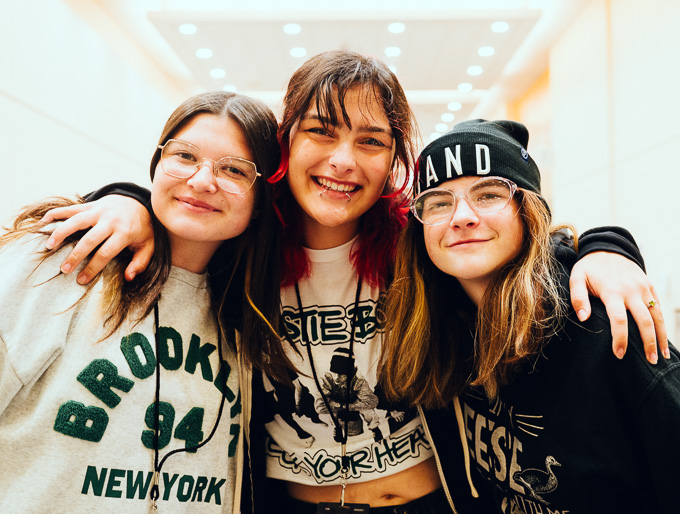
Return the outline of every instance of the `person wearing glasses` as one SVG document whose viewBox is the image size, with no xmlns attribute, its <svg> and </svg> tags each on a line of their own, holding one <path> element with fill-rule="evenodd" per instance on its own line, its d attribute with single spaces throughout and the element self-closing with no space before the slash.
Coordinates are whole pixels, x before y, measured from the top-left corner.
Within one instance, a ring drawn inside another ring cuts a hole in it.
<svg viewBox="0 0 680 514">
<path fill-rule="evenodd" d="M 244 495 L 243 512 L 354 512 L 394 512 L 444 512 L 451 501 L 443 494 L 433 452 L 417 411 L 386 399 L 377 381 L 377 365 L 382 346 L 382 301 L 391 277 L 397 237 L 406 222 L 408 199 L 404 192 L 414 172 L 417 134 L 414 117 L 397 77 L 380 60 L 345 51 L 328 51 L 311 58 L 296 71 L 289 81 L 278 135 L 282 153 L 281 165 L 274 178 L 276 208 L 284 225 L 280 257 L 280 281 L 268 284 L 280 298 L 275 312 L 258 307 L 271 326 L 245 334 L 251 323 L 245 322 L 240 355 L 254 370 L 248 397 L 252 398 L 248 438 L 251 487 Z M 129 234 L 115 227 L 136 225 L 146 215 L 140 204 L 113 194 L 97 202 L 52 212 L 53 220 L 73 216 L 52 234 L 55 243 L 66 233 L 95 225 L 94 232 L 65 262 L 72 265 L 100 244 L 110 254 L 129 245 L 145 248 L 149 239 L 145 225 Z M 649 311 L 639 298 L 651 296 L 649 283 L 638 265 L 620 256 L 602 253 L 585 256 L 580 265 L 593 271 L 588 278 L 608 300 L 614 315 L 630 307 L 645 326 L 649 355 L 666 342 L 660 310 Z M 635 257 L 639 251 L 618 233 L 605 229 L 584 238 L 584 250 L 612 250 Z M 79 280 L 88 281 L 106 256 L 96 252 Z M 621 338 L 614 337 L 615 349 L 623 351 Z M 130 187 L 107 188 L 106 192 L 123 192 Z M 138 272 L 140 259 L 127 272 Z"/>
<path fill-rule="evenodd" d="M 150 512 L 239 512 L 243 445 L 240 393 L 235 331 L 243 328 L 243 274 L 269 276 L 268 267 L 259 268 L 243 258 L 258 243 L 263 252 L 278 253 L 267 241 L 276 241 L 269 187 L 265 180 L 278 168 L 277 122 L 271 110 L 260 102 L 234 93 L 218 92 L 195 96 L 182 103 L 168 119 L 151 162 L 151 211 L 156 247 L 150 267 L 131 283 L 122 278 L 130 257 L 116 259 L 86 288 L 60 272 L 61 263 L 74 246 L 68 241 L 52 253 L 43 251 L 50 232 L 42 217 L 49 208 L 74 202 L 59 198 L 26 207 L 0 239 L 0 495 L 0 512 Z"/>
<path fill-rule="evenodd" d="M 452 494 L 479 497 L 472 502 L 480 512 L 677 512 L 677 464 L 680 452 L 674 438 L 680 423 L 680 360 L 678 351 L 670 345 L 670 358 L 653 365 L 646 360 L 636 326 L 628 323 L 629 350 L 621 361 L 612 355 L 610 325 L 603 305 L 593 298 L 591 318 L 582 323 L 568 303 L 568 280 L 574 257 L 555 245 L 554 235 L 549 208 L 541 195 L 539 170 L 527 150 L 528 130 L 518 122 L 474 120 L 461 123 L 422 150 L 412 218 L 399 240 L 395 275 L 387 300 L 387 325 L 380 376 L 388 395 L 422 407 L 421 415 Z M 656 299 L 649 298 L 648 309 L 658 309 Z"/>
</svg>

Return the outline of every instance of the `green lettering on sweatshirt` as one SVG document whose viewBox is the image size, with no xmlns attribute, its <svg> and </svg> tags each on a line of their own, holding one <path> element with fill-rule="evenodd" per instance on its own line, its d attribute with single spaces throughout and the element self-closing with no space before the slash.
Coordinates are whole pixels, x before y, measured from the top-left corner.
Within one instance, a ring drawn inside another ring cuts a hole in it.
<svg viewBox="0 0 680 514">
<path fill-rule="evenodd" d="M 186 502 L 190 499 L 194 484 L 194 478 L 189 475 L 183 475 L 180 480 L 177 487 L 177 499 L 181 502 Z"/>
<path fill-rule="evenodd" d="M 82 489 L 81 494 L 87 495 L 91 486 L 95 496 L 101 496 L 106 479 L 108 468 L 102 468 L 101 472 L 98 476 L 96 467 L 92 466 L 88 466 L 85 476 Z"/>
<path fill-rule="evenodd" d="M 197 335 L 193 334 L 191 338 L 189 347 L 186 358 L 185 369 L 189 374 L 194 374 L 198 363 L 200 365 L 203 379 L 212 383 L 213 377 L 213 372 L 210 364 L 209 357 L 216 349 L 215 345 L 208 343 L 202 346 L 200 339 Z"/>
<path fill-rule="evenodd" d="M 158 450 L 166 447 L 171 440 L 175 417 L 175 409 L 169 402 L 159 402 L 159 412 L 158 425 L 159 429 L 158 438 Z M 152 430 L 146 430 L 142 432 L 141 440 L 146 448 L 154 449 L 154 432 L 156 428 L 155 403 L 153 403 L 146 409 L 145 424 Z"/>
<path fill-rule="evenodd" d="M 241 395 L 240 391 L 239 389 L 238 396 L 235 401 L 230 410 L 230 416 L 232 419 L 242 412 Z"/>
<path fill-rule="evenodd" d="M 68 401 L 60 406 L 56 417 L 53 429 L 57 432 L 79 439 L 94 442 L 99 442 L 103 436 L 109 421 L 108 414 L 102 408 L 93 406 L 87 407 L 81 403 L 74 401 Z"/>
<path fill-rule="evenodd" d="M 120 403 L 121 399 L 111 388 L 115 388 L 124 392 L 129 392 L 134 385 L 133 381 L 119 375 L 117 367 L 111 362 L 105 359 L 95 359 L 78 375 L 77 380 L 86 387 L 89 391 L 106 405 L 111 408 L 115 407 Z"/>
<path fill-rule="evenodd" d="M 199 476 L 196 481 L 196 485 L 193 492 L 191 499 L 192 502 L 202 502 L 203 491 L 205 490 L 208 484 L 208 480 L 207 477 Z"/>
<path fill-rule="evenodd" d="M 137 471 L 136 476 L 133 470 L 127 470 L 127 481 L 126 498 L 134 498 L 138 491 L 137 499 L 143 499 L 147 497 L 147 492 L 151 484 L 153 473 L 149 471 L 146 474 L 146 481 L 144 478 L 145 473 L 141 471 Z"/>
<path fill-rule="evenodd" d="M 158 344 L 158 353 L 157 357 L 162 365 L 166 370 L 173 371 L 179 369 L 183 361 L 183 344 L 181 336 L 173 327 L 159 327 L 157 332 Z M 172 343 L 172 356 L 170 353 L 170 343 Z"/>
<path fill-rule="evenodd" d="M 156 358 L 153 350 L 147 338 L 142 333 L 133 333 L 122 338 L 120 347 L 121 351 L 127 362 L 133 375 L 140 379 L 145 379 L 153 375 L 156 365 Z M 145 362 L 141 361 L 140 356 L 136 350 L 138 347 L 141 351 Z"/>
<path fill-rule="evenodd" d="M 204 408 L 195 407 L 190 410 L 178 424 L 173 436 L 177 439 L 186 441 L 185 448 L 191 448 L 197 446 L 203 439 L 204 435 L 202 428 L 204 417 Z M 195 453 L 197 449 L 192 449 L 187 452 Z"/>
<path fill-rule="evenodd" d="M 240 424 L 230 424 L 230 434 L 232 438 L 229 444 L 228 453 L 229 457 L 234 457 L 236 454 L 237 446 L 239 438 L 240 430 Z"/>
<path fill-rule="evenodd" d="M 221 496 L 220 491 L 221 487 L 226 483 L 226 479 L 222 479 L 218 482 L 216 482 L 216 478 L 212 477 L 206 494 L 205 503 L 209 503 L 212 497 L 215 496 L 215 502 L 217 505 L 221 505 Z"/>
<path fill-rule="evenodd" d="M 106 490 L 105 497 L 110 498 L 120 498 L 122 495 L 122 491 L 118 489 L 121 485 L 121 479 L 125 476 L 126 472 L 125 470 L 117 469 L 111 469 L 109 474 L 109 478 Z"/>
<path fill-rule="evenodd" d="M 167 473 L 163 473 L 163 480 L 164 484 L 163 489 L 163 500 L 168 500 L 170 496 L 173 486 L 175 482 L 178 478 L 178 474 L 174 474 L 171 478 Z"/>
<path fill-rule="evenodd" d="M 231 371 L 231 367 L 227 362 L 223 360 L 216 378 L 214 384 L 221 393 L 226 396 L 227 401 L 232 402 L 236 396 L 232 390 L 227 386 L 227 382 Z"/>
<path fill-rule="evenodd" d="M 98 470 L 96 466 L 88 465 L 85 474 L 81 494 L 85 495 L 92 494 L 98 497 L 104 496 L 108 498 L 122 498 L 124 493 L 126 499 L 147 500 L 154 473 L 150 471 L 112 469 L 104 468 Z M 214 477 L 195 476 L 162 473 L 162 501 L 169 501 L 171 496 L 175 496 L 181 503 L 196 502 L 213 503 L 217 505 L 222 505 L 221 491 L 227 480 Z"/>
</svg>

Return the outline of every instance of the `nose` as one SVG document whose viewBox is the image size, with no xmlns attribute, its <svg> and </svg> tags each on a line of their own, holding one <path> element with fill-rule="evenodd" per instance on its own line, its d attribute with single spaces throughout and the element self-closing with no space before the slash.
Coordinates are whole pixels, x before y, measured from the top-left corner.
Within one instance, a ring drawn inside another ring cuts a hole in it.
<svg viewBox="0 0 680 514">
<path fill-rule="evenodd" d="M 214 173 L 214 163 L 208 159 L 204 159 L 197 171 L 187 180 L 187 184 L 198 192 L 216 193 L 218 189 Z"/>
<path fill-rule="evenodd" d="M 463 197 L 457 197 L 456 201 L 449 225 L 453 228 L 457 227 L 460 228 L 470 228 L 476 226 L 480 220 L 478 215 L 470 206 L 467 200 Z"/>
<path fill-rule="evenodd" d="M 353 147 L 350 141 L 346 141 L 344 142 L 340 142 L 333 148 L 332 153 L 329 159 L 329 163 L 337 172 L 348 172 L 354 170 L 356 166 L 356 164 Z"/>
</svg>

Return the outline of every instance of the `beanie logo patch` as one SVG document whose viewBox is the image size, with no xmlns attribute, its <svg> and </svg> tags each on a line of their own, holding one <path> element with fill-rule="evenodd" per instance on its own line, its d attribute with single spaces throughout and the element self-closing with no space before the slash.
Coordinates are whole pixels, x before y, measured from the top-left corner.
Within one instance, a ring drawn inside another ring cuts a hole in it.
<svg viewBox="0 0 680 514">
<path fill-rule="evenodd" d="M 524 161 L 528 163 L 529 159 L 529 155 L 527 151 L 523 148 L 521 148 L 521 156 Z"/>
</svg>

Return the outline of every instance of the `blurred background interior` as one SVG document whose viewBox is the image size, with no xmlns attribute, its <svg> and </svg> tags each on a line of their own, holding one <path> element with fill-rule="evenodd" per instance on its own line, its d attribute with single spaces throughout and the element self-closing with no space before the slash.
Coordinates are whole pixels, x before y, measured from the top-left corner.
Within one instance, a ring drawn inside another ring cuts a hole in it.
<svg viewBox="0 0 680 514">
<path fill-rule="evenodd" d="M 3 224 L 23 205 L 46 196 L 85 193 L 115 180 L 149 185 L 148 164 L 164 122 L 175 107 L 188 96 L 207 90 L 224 89 L 261 98 L 280 114 L 282 93 L 292 72 L 309 57 L 330 49 L 353 50 L 380 58 L 397 74 L 415 111 L 424 144 L 462 120 L 511 118 L 527 124 L 531 135 L 529 151 L 539 165 L 555 221 L 573 223 L 580 232 L 597 225 L 621 225 L 631 230 L 641 247 L 665 313 L 672 341 L 680 340 L 680 229 L 680 180 L 677 175 L 680 152 L 680 114 L 678 65 L 680 2 L 665 0 L 352 0 L 329 2 L 298 0 L 3 0 L 3 29 L 0 33 L 0 149 L 4 158 L 0 220 Z"/>
</svg>

